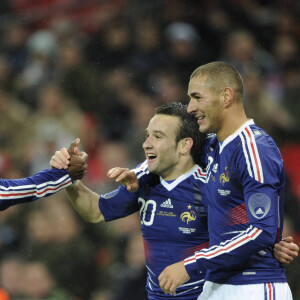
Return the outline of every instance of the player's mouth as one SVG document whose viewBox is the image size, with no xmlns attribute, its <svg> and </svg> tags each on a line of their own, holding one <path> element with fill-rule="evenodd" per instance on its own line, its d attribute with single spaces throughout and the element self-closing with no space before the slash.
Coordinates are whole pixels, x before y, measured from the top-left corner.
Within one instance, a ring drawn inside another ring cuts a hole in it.
<svg viewBox="0 0 300 300">
<path fill-rule="evenodd" d="M 153 153 L 146 153 L 146 155 L 148 162 L 154 161 L 157 157 L 157 155 Z"/>
<path fill-rule="evenodd" d="M 204 116 L 199 116 L 195 117 L 197 118 L 197 122 L 200 126 L 201 122 L 202 124 L 205 119 L 205 116 L 203 115 Z"/>
</svg>

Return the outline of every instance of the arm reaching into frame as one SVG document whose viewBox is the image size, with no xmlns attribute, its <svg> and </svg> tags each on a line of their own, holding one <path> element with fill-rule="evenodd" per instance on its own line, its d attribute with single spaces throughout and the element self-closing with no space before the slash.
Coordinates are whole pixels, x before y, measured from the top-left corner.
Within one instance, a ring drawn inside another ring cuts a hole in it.
<svg viewBox="0 0 300 300">
<path fill-rule="evenodd" d="M 35 201 L 37 199 L 49 196 L 74 183 L 74 181 L 81 178 L 85 175 L 87 168 L 87 156 L 84 152 L 77 156 L 70 155 L 71 163 L 70 168 L 62 169 L 46 169 L 39 172 L 32 176 L 24 178 L 14 179 L 4 179 L 0 178 L 0 210 L 4 210 L 11 206 L 18 204 Z M 72 145 L 73 152 L 76 151 L 76 141 Z"/>
<path fill-rule="evenodd" d="M 160 287 L 161 287 L 164 293 L 169 294 L 176 295 L 176 289 L 181 285 L 188 281 L 189 276 L 184 265 L 184 261 L 182 261 L 171 265 L 165 268 L 160 275 L 159 278 Z M 299 247 L 293 242 L 293 238 L 290 236 L 283 239 L 280 243 L 276 243 L 274 246 L 274 254 L 277 260 L 282 263 L 287 264 L 291 263 L 298 255 Z"/>
</svg>

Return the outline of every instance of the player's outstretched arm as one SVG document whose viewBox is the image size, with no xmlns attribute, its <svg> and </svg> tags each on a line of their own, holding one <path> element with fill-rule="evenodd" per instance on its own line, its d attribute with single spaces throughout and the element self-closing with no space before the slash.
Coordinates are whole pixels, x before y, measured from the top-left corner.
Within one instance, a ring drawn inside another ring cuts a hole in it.
<svg viewBox="0 0 300 300">
<path fill-rule="evenodd" d="M 76 210 L 81 216 L 84 219 L 88 222 L 92 223 L 96 223 L 105 220 L 99 208 L 99 203 L 100 195 L 94 192 L 85 186 L 81 181 L 77 181 L 76 183 L 70 186 L 66 189 L 68 196 L 72 204 Z"/>
<path fill-rule="evenodd" d="M 71 186 L 66 189 L 68 195 L 74 207 L 81 216 L 87 221 L 92 223 L 96 223 L 104 220 L 104 218 L 99 207 L 99 203 L 100 195 L 94 192 L 85 186 L 82 182 L 78 181 L 77 183 Z M 138 190 L 138 180 L 134 171 L 130 171 L 129 169 L 116 167 L 108 171 L 108 177 L 117 181 L 125 185 L 129 191 Z"/>
<path fill-rule="evenodd" d="M 87 188 L 82 182 L 78 181 L 76 183 L 70 186 L 66 189 L 68 196 L 71 202 L 76 210 L 87 222 L 95 223 L 105 220 L 98 206 L 99 202 L 100 195 Z M 56 152 L 52 157 L 50 162 L 50 166 L 61 169 L 67 169 L 70 174 L 76 179 L 81 179 L 85 175 L 87 167 L 87 161 L 88 155 L 84 152 L 79 152 L 78 147 L 80 140 L 78 137 L 74 142 L 71 143 L 68 149 L 64 148 Z M 84 171 L 80 170 L 77 166 L 83 165 L 86 167 Z"/>
<path fill-rule="evenodd" d="M 297 256 L 298 258 L 299 249 L 298 245 L 293 242 L 293 238 L 290 236 L 285 238 L 281 241 L 280 242 L 275 244 L 274 249 L 274 254 L 277 260 L 284 264 L 288 264 L 292 262 Z"/>
<path fill-rule="evenodd" d="M 130 170 L 131 169 L 125 168 L 116 167 L 111 169 L 110 169 L 107 174 L 107 176 L 111 179 L 115 179 L 115 181 L 120 183 L 126 186 L 127 190 L 131 192 L 135 192 L 138 190 L 139 186 L 139 181 L 134 171 Z"/>
<path fill-rule="evenodd" d="M 40 198 L 49 196 L 72 184 L 74 180 L 82 178 L 85 174 L 87 169 L 87 156 L 85 153 L 81 153 L 78 157 L 71 157 L 71 164 L 68 168 L 68 172 L 61 168 L 61 170 L 56 169 L 48 170 L 50 169 L 43 170 L 30 177 L 17 179 L 0 179 L 0 210 L 4 210 L 13 205 L 34 201 Z M 71 150 L 76 153 L 78 150 L 78 145 L 79 141 L 73 141 Z"/>
</svg>

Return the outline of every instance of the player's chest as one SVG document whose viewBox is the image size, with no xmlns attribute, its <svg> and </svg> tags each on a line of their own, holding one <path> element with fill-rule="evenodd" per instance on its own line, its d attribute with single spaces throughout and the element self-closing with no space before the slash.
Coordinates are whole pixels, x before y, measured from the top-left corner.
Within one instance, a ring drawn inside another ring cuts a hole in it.
<svg viewBox="0 0 300 300">
<path fill-rule="evenodd" d="M 207 195 L 209 195 L 208 199 L 211 204 L 219 206 L 219 205 L 224 206 L 228 201 L 229 203 L 231 198 L 236 196 L 239 192 L 241 188 L 235 169 L 235 163 L 234 159 L 232 155 L 232 151 L 228 151 L 220 154 L 216 151 L 208 154 L 207 180 L 206 187 Z"/>
<path fill-rule="evenodd" d="M 203 215 L 203 207 L 200 206 L 192 191 L 182 190 L 175 192 L 167 192 L 162 189 L 158 190 L 154 190 L 148 195 L 141 195 L 138 200 L 140 211 L 141 227 L 145 237 L 165 240 L 166 239 L 185 239 L 188 237 L 192 237 L 198 234 L 201 229 L 203 232 L 202 223 L 205 218 L 201 219 L 201 212 Z"/>
</svg>

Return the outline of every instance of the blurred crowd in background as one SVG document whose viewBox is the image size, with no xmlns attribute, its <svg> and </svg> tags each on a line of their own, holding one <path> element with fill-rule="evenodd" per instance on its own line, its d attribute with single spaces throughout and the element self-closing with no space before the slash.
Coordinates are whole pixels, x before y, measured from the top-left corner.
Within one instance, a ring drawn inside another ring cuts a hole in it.
<svg viewBox="0 0 300 300">
<path fill-rule="evenodd" d="M 284 236 L 291 235 L 300 244 L 300 90 L 300 2 L 296 0 L 146 0 L 0 0 L 0 178 L 17 178 L 29 176 L 49 166 L 50 159 L 56 150 L 67 146 L 78 136 L 81 140 L 80 149 L 89 154 L 89 167 L 84 183 L 100 194 L 118 187 L 106 178 L 106 173 L 111 167 L 119 166 L 132 168 L 144 160 L 142 145 L 145 129 L 157 106 L 170 101 L 188 102 L 186 94 L 190 74 L 199 65 L 215 60 L 227 61 L 237 68 L 243 77 L 245 86 L 245 105 L 248 116 L 252 118 L 274 138 L 282 152 L 287 174 L 286 210 Z M 1 289 L 8 291 L 10 299 L 104 300 L 147 299 L 145 290 L 146 274 L 139 216 L 135 214 L 125 219 L 105 224 L 88 224 L 79 217 L 67 199 L 65 191 L 61 191 L 57 195 L 28 204 L 12 207 L 0 214 L 0 300 L 9 299 Z M 300 299 L 300 263 L 298 258 L 286 268 L 288 279 L 295 299 Z"/>
</svg>

